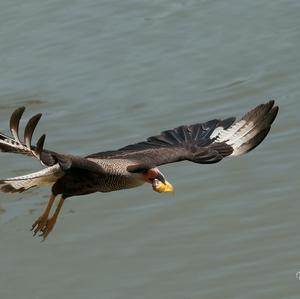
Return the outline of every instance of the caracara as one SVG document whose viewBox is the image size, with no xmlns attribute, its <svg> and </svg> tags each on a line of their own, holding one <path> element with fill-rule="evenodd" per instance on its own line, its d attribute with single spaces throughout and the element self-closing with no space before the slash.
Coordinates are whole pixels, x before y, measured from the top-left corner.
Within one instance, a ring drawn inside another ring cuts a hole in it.
<svg viewBox="0 0 300 299">
<path fill-rule="evenodd" d="M 246 114 L 238 121 L 233 117 L 227 118 L 223 120 L 215 119 L 202 123 L 180 126 L 174 129 L 163 131 L 159 135 L 150 137 L 145 141 L 126 146 L 114 151 L 108 151 L 92 154 L 85 157 L 58 153 L 44 148 L 45 134 L 39 138 L 36 145 L 32 145 L 32 136 L 41 114 L 34 115 L 28 122 L 24 131 L 24 141 L 19 138 L 19 122 L 26 107 L 20 107 L 13 112 L 10 119 L 10 129 L 12 137 L 0 133 L 0 151 L 23 154 L 39 159 L 44 168 L 40 171 L 21 176 L 0 180 L 0 191 L 5 192 L 23 192 L 33 187 L 45 185 L 52 185 L 51 194 L 48 204 L 42 215 L 33 223 L 32 228 L 34 235 L 38 233 L 45 239 L 53 228 L 65 199 L 72 196 L 88 194 L 96 192 L 108 192 L 140 186 L 146 182 L 151 184 L 154 191 L 159 192 L 169 192 L 174 189 L 157 167 L 164 164 L 186 160 L 202 164 L 216 163 L 228 156 L 237 156 L 247 153 L 261 143 L 268 133 L 278 111 L 278 107 L 274 105 L 274 100 L 260 105 Z M 49 217 L 50 211 L 57 195 L 62 195 L 53 214 Z"/>
</svg>

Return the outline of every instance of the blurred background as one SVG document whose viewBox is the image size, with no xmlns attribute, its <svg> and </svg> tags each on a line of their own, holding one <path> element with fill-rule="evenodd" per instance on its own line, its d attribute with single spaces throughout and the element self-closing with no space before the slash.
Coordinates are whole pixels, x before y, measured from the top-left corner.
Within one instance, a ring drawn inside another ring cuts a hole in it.
<svg viewBox="0 0 300 299">
<path fill-rule="evenodd" d="M 0 129 L 7 134 L 9 116 L 16 107 L 23 105 L 27 107 L 25 118 L 42 111 L 43 117 L 36 131 L 36 137 L 47 132 L 46 147 L 57 151 L 83 155 L 118 148 L 179 125 L 206 121 L 213 118 L 239 117 L 257 105 L 274 98 L 280 107 L 280 112 L 268 137 L 257 149 L 243 157 L 227 160 L 214 165 L 198 165 L 187 162 L 160 167 L 162 171 L 175 186 L 175 195 L 154 194 L 150 185 L 131 190 L 71 198 L 65 205 L 54 231 L 45 242 L 33 237 L 29 229 L 34 221 L 42 212 L 49 196 L 50 188 L 34 189 L 22 194 L 0 194 L 0 297 L 4 299 L 19 298 L 107 298 L 111 299 L 160 298 L 166 299 L 199 298 L 299 298 L 300 283 L 295 274 L 300 271 L 299 204 L 299 163 L 300 1 L 263 0 L 243 1 L 174 0 L 58 1 L 0 1 Z M 0 158 L 1 178 L 19 175 L 40 169 L 39 162 L 27 158 L 1 153 Z"/>
</svg>

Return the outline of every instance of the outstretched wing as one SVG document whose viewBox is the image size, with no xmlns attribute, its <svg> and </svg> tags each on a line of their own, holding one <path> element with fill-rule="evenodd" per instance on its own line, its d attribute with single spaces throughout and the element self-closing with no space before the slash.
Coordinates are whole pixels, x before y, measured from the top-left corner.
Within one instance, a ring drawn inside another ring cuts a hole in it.
<svg viewBox="0 0 300 299">
<path fill-rule="evenodd" d="M 82 169 L 89 172 L 105 173 L 104 169 L 99 165 L 86 159 L 76 156 L 61 154 L 44 149 L 45 135 L 42 135 L 38 140 L 36 146 L 32 145 L 32 137 L 35 129 L 41 117 L 41 113 L 32 117 L 27 123 L 24 130 L 24 140 L 22 143 L 19 133 L 19 126 L 20 120 L 26 107 L 20 107 L 13 112 L 10 119 L 10 129 L 12 137 L 0 133 L 0 151 L 12 153 L 16 153 L 33 157 L 38 159 L 46 168 L 40 171 L 20 176 L 0 180 L 0 191 L 5 192 L 22 192 L 30 188 L 37 186 L 45 185 L 53 183 L 58 179 L 63 176 L 65 172 L 72 168 Z"/>
<path fill-rule="evenodd" d="M 235 122 L 235 118 L 228 118 L 224 120 L 215 119 L 208 122 L 185 126 L 181 126 L 171 130 L 164 131 L 159 135 L 150 137 L 145 141 L 123 147 L 116 151 L 98 153 L 87 156 L 87 158 L 100 159 L 128 159 L 134 161 L 133 166 L 128 169 L 133 172 L 141 169 L 184 160 L 188 160 L 197 163 L 201 163 L 205 164 L 218 162 L 227 156 L 235 156 L 243 154 L 255 148 L 267 135 L 278 111 L 278 107 L 274 105 L 274 101 L 269 102 L 258 106 L 246 114 L 239 120 Z"/>
<path fill-rule="evenodd" d="M 60 168 L 59 164 L 55 164 L 54 166 L 48 167 L 36 172 L 20 176 L 3 179 L 0 180 L 0 191 L 5 192 L 9 192 L 13 193 L 18 192 L 23 192 L 33 187 L 47 185 L 55 183 L 57 179 L 63 176 L 64 172 Z"/>
<path fill-rule="evenodd" d="M 13 112 L 10 119 L 10 129 L 12 137 L 6 135 L 0 132 L 0 151 L 5 152 L 16 153 L 31 156 L 39 159 L 44 166 L 51 166 L 55 164 L 56 160 L 54 157 L 55 153 L 44 149 L 45 135 L 42 135 L 38 140 L 36 146 L 32 146 L 32 139 L 33 133 L 42 115 L 41 113 L 34 116 L 28 121 L 25 127 L 24 134 L 24 143 L 19 136 L 19 126 L 20 120 L 25 110 L 25 107 L 20 107 Z"/>
<path fill-rule="evenodd" d="M 44 149 L 44 145 L 46 134 L 42 135 L 38 140 L 36 145 L 32 145 L 32 139 L 34 131 L 42 115 L 41 113 L 37 114 L 30 118 L 25 127 L 24 132 L 24 140 L 22 143 L 19 133 L 19 126 L 20 120 L 25 110 L 25 107 L 20 107 L 13 112 L 10 119 L 10 129 L 12 137 L 6 135 L 0 132 L 0 151 L 12 153 L 16 153 L 33 157 L 38 159 L 45 166 L 52 166 L 59 163 L 61 169 L 65 171 L 71 168 L 71 167 L 89 170 L 98 172 L 103 171 L 100 166 L 85 159 L 77 156 L 62 154 L 52 151 Z"/>
</svg>

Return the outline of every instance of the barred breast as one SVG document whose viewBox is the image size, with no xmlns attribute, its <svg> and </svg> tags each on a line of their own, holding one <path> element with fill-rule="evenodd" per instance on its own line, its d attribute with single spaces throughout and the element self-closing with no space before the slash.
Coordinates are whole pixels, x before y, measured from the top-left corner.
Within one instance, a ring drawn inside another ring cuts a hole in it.
<svg viewBox="0 0 300 299">
<path fill-rule="evenodd" d="M 107 192 L 136 187 L 141 185 L 145 183 L 144 179 L 140 174 L 136 173 L 131 173 L 126 170 L 128 166 L 134 165 L 134 162 L 128 159 L 101 159 L 89 158 L 87 159 L 96 163 L 102 167 L 105 171 L 105 175 L 98 175 L 98 191 L 103 192 Z"/>
</svg>

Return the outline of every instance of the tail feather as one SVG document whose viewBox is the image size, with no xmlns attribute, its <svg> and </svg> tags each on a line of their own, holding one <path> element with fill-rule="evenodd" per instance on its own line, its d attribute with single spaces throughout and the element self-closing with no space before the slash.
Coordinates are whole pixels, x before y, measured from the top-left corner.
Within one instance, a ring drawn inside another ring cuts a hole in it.
<svg viewBox="0 0 300 299">
<path fill-rule="evenodd" d="M 0 191 L 5 192 L 12 192 L 10 193 L 19 192 L 23 192 L 33 187 L 47 185 L 54 183 L 57 179 L 61 177 L 64 173 L 58 164 L 51 167 L 48 167 L 40 171 L 20 176 L 0 180 Z"/>
</svg>

